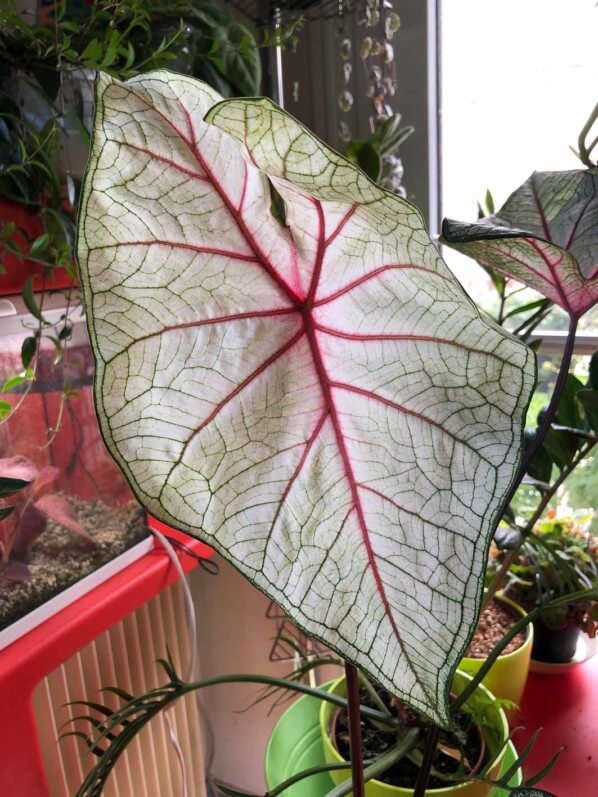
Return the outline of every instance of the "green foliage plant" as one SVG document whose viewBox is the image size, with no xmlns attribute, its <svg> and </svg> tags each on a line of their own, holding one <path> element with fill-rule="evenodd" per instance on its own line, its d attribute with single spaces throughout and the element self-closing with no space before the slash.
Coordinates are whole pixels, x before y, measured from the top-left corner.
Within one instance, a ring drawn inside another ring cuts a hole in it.
<svg viewBox="0 0 598 797">
<path fill-rule="evenodd" d="M 102 0 L 83 7 L 56 0 L 52 26 L 33 24 L 8 4 L 0 9 L 0 203 L 0 268 L 18 268 L 21 263 L 37 264 L 39 275 L 24 281 L 23 297 L 36 322 L 22 349 L 22 370 L 5 381 L 2 392 L 22 391 L 15 401 L 0 402 L 0 420 L 7 418 L 24 402 L 23 384 L 30 389 L 36 377 L 38 352 L 42 337 L 50 340 L 56 348 L 56 362 L 65 361 L 72 330 L 72 319 L 80 304 L 75 287 L 77 276 L 73 250 L 80 185 L 72 136 L 79 142 L 76 149 L 85 152 L 89 144 L 89 111 L 95 71 L 102 70 L 122 80 L 162 66 L 199 75 L 226 95 L 259 93 L 261 78 L 260 54 L 254 34 L 248 27 L 236 21 L 228 9 L 215 0 L 193 3 L 150 0 Z M 48 322 L 43 310 L 47 295 L 60 271 L 72 285 L 67 290 L 67 310 L 57 325 Z M 289 44 L 300 23 L 297 19 L 292 30 L 279 30 L 276 36 L 263 34 L 260 45 Z M 65 403 L 74 394 L 67 382 L 62 389 Z"/>
</svg>

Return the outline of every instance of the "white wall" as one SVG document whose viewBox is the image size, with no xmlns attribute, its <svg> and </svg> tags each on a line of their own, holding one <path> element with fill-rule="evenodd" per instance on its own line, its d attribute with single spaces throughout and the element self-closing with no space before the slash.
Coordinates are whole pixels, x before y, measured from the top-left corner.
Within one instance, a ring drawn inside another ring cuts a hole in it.
<svg viewBox="0 0 598 797">
<path fill-rule="evenodd" d="M 198 618 L 199 668 L 201 678 L 226 673 L 256 673 L 283 676 L 292 669 L 292 662 L 272 663 L 268 659 L 275 630 L 275 621 L 265 617 L 269 601 L 219 557 L 215 557 L 221 569 L 218 576 L 210 576 L 199 568 L 193 572 L 191 580 Z M 269 703 L 263 703 L 243 713 L 236 713 L 251 703 L 260 687 L 252 685 L 241 684 L 212 687 L 203 692 L 204 711 L 201 716 L 210 725 L 214 741 L 213 775 L 233 785 L 257 792 L 264 791 L 263 760 L 270 731 L 283 709 L 277 709 L 268 717 Z"/>
</svg>

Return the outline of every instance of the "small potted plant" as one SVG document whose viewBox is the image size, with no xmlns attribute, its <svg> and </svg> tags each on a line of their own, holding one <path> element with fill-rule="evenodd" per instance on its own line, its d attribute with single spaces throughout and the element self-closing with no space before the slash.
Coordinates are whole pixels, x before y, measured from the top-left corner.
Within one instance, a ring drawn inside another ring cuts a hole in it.
<svg viewBox="0 0 598 797">
<path fill-rule="evenodd" d="M 538 605 L 553 597 L 565 595 L 596 584 L 598 580 L 598 539 L 586 528 L 592 515 L 586 511 L 581 519 L 579 512 L 566 511 L 559 507 L 548 512 L 546 517 L 537 523 L 532 534 L 527 538 L 509 572 L 509 581 L 506 588 L 523 605 L 530 608 Z M 532 655 L 535 661 L 554 663 L 566 663 L 572 660 L 576 651 L 580 630 L 593 640 L 596 636 L 598 615 L 596 602 L 587 598 L 544 612 L 535 622 L 535 637 Z"/>
<path fill-rule="evenodd" d="M 492 785 L 482 782 L 485 776 L 490 782 L 499 778 L 509 739 L 509 730 L 506 716 L 491 693 L 480 684 L 472 694 L 453 715 L 453 729 L 441 731 L 432 766 L 432 774 L 425 793 L 439 797 L 478 797 L 489 793 Z M 381 708 L 398 720 L 398 728 L 391 729 L 367 718 L 362 719 L 362 734 L 364 759 L 372 759 L 400 748 L 403 754 L 377 778 L 370 780 L 365 788 L 367 797 L 406 797 L 412 794 L 417 782 L 424 755 L 429 721 L 409 709 L 383 690 L 378 690 L 376 699 L 372 699 L 373 688 L 370 684 L 361 688 L 361 705 Z M 349 721 L 347 711 L 328 702 L 322 702 L 320 713 L 320 728 L 322 735 L 325 760 L 330 764 L 350 761 Z M 455 700 L 472 678 L 457 670 L 452 684 L 451 699 Z M 343 676 L 329 687 L 330 694 L 346 696 L 346 681 Z M 334 782 L 339 784 L 346 780 L 346 773 L 341 770 L 331 770 L 330 775 Z"/>
</svg>

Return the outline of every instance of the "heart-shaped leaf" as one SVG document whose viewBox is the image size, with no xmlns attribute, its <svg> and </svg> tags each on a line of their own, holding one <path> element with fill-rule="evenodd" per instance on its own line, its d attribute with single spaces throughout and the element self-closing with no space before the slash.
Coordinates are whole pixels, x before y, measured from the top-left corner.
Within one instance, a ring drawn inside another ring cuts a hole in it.
<svg viewBox="0 0 598 797">
<path fill-rule="evenodd" d="M 105 440 L 138 496 L 151 514 L 210 543 L 303 627 L 417 709 L 441 723 L 448 723 L 448 687 L 478 614 L 489 541 L 520 456 L 522 421 L 534 382 L 534 357 L 529 349 L 482 318 L 439 257 L 414 206 L 382 190 L 268 100 L 233 101 L 215 106 L 208 126 L 202 118 L 218 98 L 210 88 L 189 78 L 158 71 L 122 84 L 102 75 L 98 80 L 95 127 L 80 216 L 78 252 L 97 367 L 96 402 Z M 283 225 L 272 211 L 272 186 L 285 205 Z"/>
<path fill-rule="evenodd" d="M 578 318 L 590 309 L 598 300 L 598 169 L 535 173 L 512 194 L 497 214 L 472 224 L 445 219 L 443 226 L 443 242 L 479 261 L 483 265 L 524 283 L 566 310 L 573 317 Z"/>
</svg>

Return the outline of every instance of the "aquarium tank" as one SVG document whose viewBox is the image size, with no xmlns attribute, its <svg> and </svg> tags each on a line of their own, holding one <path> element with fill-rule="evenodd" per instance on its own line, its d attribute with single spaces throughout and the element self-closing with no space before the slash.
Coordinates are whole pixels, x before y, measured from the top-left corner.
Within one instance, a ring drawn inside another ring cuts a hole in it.
<svg viewBox="0 0 598 797">
<path fill-rule="evenodd" d="M 94 365 L 78 291 L 72 290 L 36 295 L 0 296 L 0 486 L 0 648 L 4 630 L 36 611 L 73 585 L 102 568 L 109 573 L 119 569 L 119 560 L 128 562 L 148 549 L 145 517 L 103 443 L 93 404 L 93 381 Z"/>
</svg>

